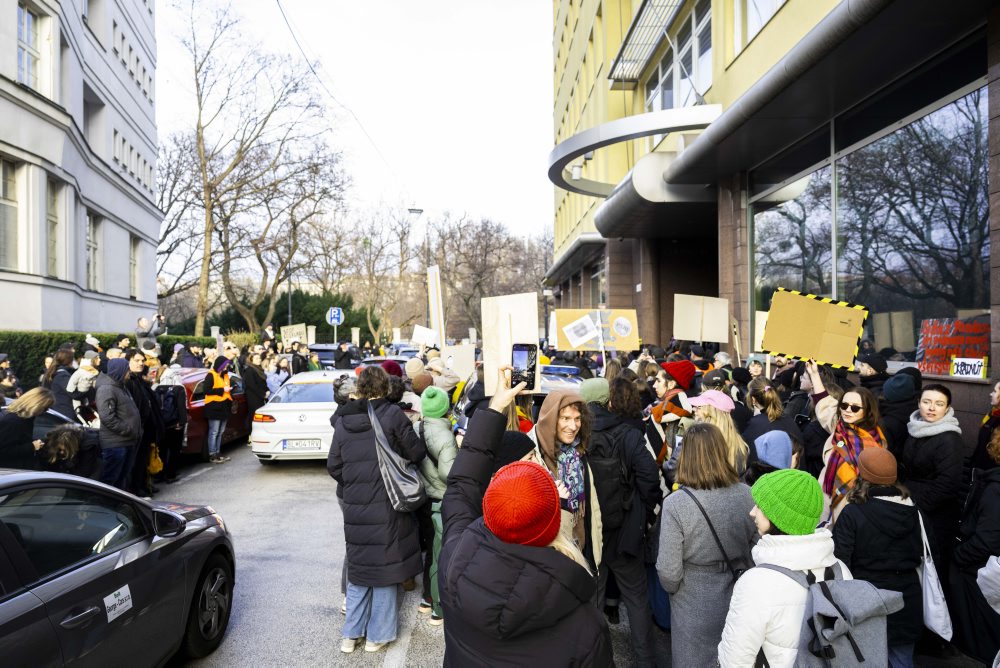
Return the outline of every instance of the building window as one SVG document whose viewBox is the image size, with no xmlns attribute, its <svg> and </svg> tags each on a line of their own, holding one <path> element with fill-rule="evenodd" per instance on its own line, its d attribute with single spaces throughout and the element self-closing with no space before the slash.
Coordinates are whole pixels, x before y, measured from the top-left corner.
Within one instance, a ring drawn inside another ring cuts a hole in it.
<svg viewBox="0 0 1000 668">
<path fill-rule="evenodd" d="M 10 160 L 0 159 L 0 269 L 17 270 L 18 215 L 16 185 L 16 173 L 17 165 Z"/>
<path fill-rule="evenodd" d="M 990 327 L 990 233 L 988 183 L 989 167 L 987 90 L 982 87 L 846 154 L 827 158 L 825 165 L 795 182 L 752 202 L 755 310 L 766 311 L 777 285 L 863 305 L 871 312 L 862 337 L 889 359 L 919 364 L 924 373 L 947 376 L 949 357 L 983 357 L 989 355 Z"/>
<path fill-rule="evenodd" d="M 48 276 L 56 278 L 59 274 L 59 257 L 60 217 L 59 212 L 61 187 L 55 180 L 49 179 L 47 183 L 47 205 L 46 209 L 47 231 L 47 270 Z"/>
<path fill-rule="evenodd" d="M 99 290 L 99 246 L 100 220 L 96 213 L 88 211 L 87 215 L 86 258 L 86 281 L 87 289 L 93 291 Z"/>
<path fill-rule="evenodd" d="M 139 263 L 138 258 L 140 241 L 138 237 L 130 234 L 129 276 L 129 283 L 130 287 L 129 294 L 132 299 L 138 299 L 139 273 Z"/>
<path fill-rule="evenodd" d="M 672 48 L 668 48 L 658 65 L 651 74 L 646 86 L 646 109 L 650 111 L 690 106 L 696 103 L 712 84 L 711 0 L 699 0 L 690 14 L 679 26 L 676 37 L 672 43 L 676 50 L 676 58 Z"/>
<path fill-rule="evenodd" d="M 39 62 L 40 58 L 39 45 L 38 14 L 31 10 L 23 3 L 18 3 L 18 26 L 17 77 L 19 82 L 38 90 Z"/>
<path fill-rule="evenodd" d="M 732 0 L 734 11 L 734 53 L 740 53 L 755 37 L 784 4 L 786 0 Z"/>
</svg>

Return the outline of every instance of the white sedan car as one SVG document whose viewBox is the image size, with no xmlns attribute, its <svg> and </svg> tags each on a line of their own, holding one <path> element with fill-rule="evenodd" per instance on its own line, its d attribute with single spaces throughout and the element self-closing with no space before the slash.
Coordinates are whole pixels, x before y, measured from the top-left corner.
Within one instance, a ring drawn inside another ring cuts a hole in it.
<svg viewBox="0 0 1000 668">
<path fill-rule="evenodd" d="M 333 381 L 345 372 L 328 370 L 299 373 L 293 376 L 253 415 L 250 442 L 253 453 L 263 465 L 280 460 L 326 459 L 332 442 L 333 430 L 330 419 L 337 407 L 334 398 Z"/>
</svg>

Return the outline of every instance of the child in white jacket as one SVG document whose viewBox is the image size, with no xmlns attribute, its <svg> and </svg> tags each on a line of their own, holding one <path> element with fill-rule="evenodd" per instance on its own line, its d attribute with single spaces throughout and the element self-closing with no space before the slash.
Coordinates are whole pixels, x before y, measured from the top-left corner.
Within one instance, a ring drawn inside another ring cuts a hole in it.
<svg viewBox="0 0 1000 668">
<path fill-rule="evenodd" d="M 751 493 L 756 505 L 751 512 L 761 538 L 751 553 L 756 565 L 768 563 L 796 571 L 811 571 L 819 582 L 824 578 L 826 568 L 839 563 L 844 579 L 852 579 L 849 569 L 834 556 L 834 544 L 831 532 L 826 529 L 815 530 L 823 510 L 823 494 L 818 481 L 807 472 L 794 469 L 783 469 L 763 476 L 752 486 Z M 798 654 L 801 627 L 807 598 L 807 590 L 783 573 L 765 568 L 751 568 L 735 584 L 718 652 L 721 667 L 745 667 L 753 665 L 761 648 L 771 668 L 792 667 Z"/>
<path fill-rule="evenodd" d="M 92 364 L 98 353 L 87 351 L 79 363 L 79 368 L 74 371 L 67 383 L 67 392 L 71 395 L 76 416 L 83 421 L 87 421 L 80 411 L 81 406 L 93 405 L 96 391 L 95 383 L 100 371 Z M 93 413 L 93 419 L 88 424 L 96 427 L 95 421 L 99 420 L 94 409 L 83 413 Z"/>
</svg>

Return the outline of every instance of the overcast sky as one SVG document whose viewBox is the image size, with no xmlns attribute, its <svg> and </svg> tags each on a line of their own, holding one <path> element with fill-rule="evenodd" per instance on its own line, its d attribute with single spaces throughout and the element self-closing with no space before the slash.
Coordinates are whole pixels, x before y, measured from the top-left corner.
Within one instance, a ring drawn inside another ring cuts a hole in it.
<svg viewBox="0 0 1000 668">
<path fill-rule="evenodd" d="M 336 128 L 336 145 L 344 151 L 353 183 L 350 198 L 360 205 L 386 200 L 420 208 L 432 215 L 447 210 L 498 219 L 520 234 L 537 234 L 553 220 L 553 187 L 546 177 L 547 156 L 552 147 L 552 99 L 551 2 L 539 0 L 281 0 L 299 40 L 335 97 L 355 113 L 385 158 L 384 162 L 349 113 L 327 97 Z M 180 24 L 171 3 L 157 3 L 157 114 L 161 139 L 180 126 L 190 102 L 190 65 L 178 43 Z M 299 54 L 274 0 L 245 0 L 232 4 L 244 17 L 244 29 L 272 51 Z"/>
</svg>

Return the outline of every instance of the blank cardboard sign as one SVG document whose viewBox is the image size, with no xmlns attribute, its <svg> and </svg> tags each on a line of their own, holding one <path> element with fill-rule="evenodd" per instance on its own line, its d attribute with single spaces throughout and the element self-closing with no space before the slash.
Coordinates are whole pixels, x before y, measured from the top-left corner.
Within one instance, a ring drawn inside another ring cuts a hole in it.
<svg viewBox="0 0 1000 668">
<path fill-rule="evenodd" d="M 674 312 L 673 335 L 675 339 L 689 341 L 705 341 L 725 343 L 729 342 L 729 303 L 727 299 L 694 295 L 674 294 Z"/>
<path fill-rule="evenodd" d="M 487 396 L 492 396 L 496 391 L 499 366 L 511 364 L 513 343 L 538 344 L 538 325 L 537 292 L 519 294 L 485 298 L 481 300 L 482 320 L 484 383 Z M 538 392 L 541 373 L 536 375 L 536 387 L 526 389 Z"/>
<path fill-rule="evenodd" d="M 841 302 L 826 301 L 822 298 L 779 289 L 773 296 L 762 341 L 762 350 L 771 354 L 802 359 L 814 359 L 819 363 L 852 369 L 864 323 L 868 312 L 864 308 Z"/>
</svg>

